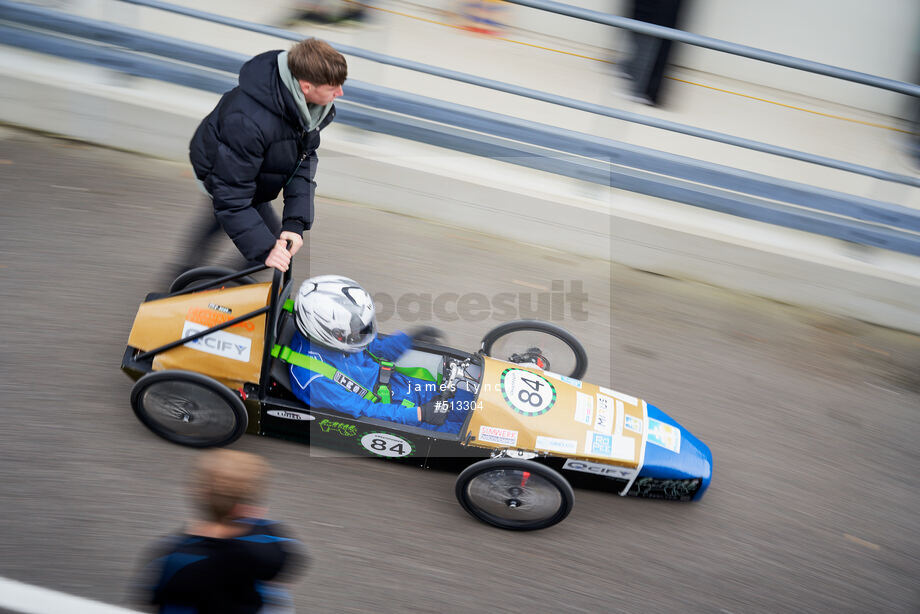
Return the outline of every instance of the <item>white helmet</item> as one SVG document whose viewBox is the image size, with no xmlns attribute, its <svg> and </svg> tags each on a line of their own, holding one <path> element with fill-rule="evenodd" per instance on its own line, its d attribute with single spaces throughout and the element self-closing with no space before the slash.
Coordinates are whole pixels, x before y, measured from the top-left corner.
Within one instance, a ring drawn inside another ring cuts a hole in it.
<svg viewBox="0 0 920 614">
<path fill-rule="evenodd" d="M 315 342 L 327 347 L 349 353 L 356 353 L 366 348 L 376 337 L 377 330 L 374 304 L 370 295 L 354 281 L 345 277 L 333 275 L 326 275 L 310 278 L 303 282 L 295 299 L 295 308 L 296 322 L 300 332 Z"/>
</svg>

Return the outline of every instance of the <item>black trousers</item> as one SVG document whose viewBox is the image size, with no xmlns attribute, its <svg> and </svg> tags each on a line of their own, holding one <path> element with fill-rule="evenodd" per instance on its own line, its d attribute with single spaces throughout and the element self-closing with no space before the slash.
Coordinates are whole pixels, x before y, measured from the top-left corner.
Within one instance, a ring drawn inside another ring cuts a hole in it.
<svg viewBox="0 0 920 614">
<path fill-rule="evenodd" d="M 659 104 L 661 97 L 661 89 L 673 43 L 673 41 L 631 31 L 633 54 L 623 67 L 625 71 L 633 80 L 633 94 L 647 98 L 653 104 Z M 682 0 L 633 0 L 630 17 L 640 21 L 672 28 L 677 26 Z"/>
<path fill-rule="evenodd" d="M 187 236 L 183 259 L 178 265 L 185 270 L 206 265 L 210 256 L 216 245 L 225 234 L 216 217 L 212 202 L 210 197 L 205 197 L 206 208 Z M 276 238 L 281 233 L 281 222 L 269 201 L 253 206 Z M 265 263 L 246 260 L 241 254 L 237 254 L 236 262 L 230 268 L 241 269 Z"/>
</svg>

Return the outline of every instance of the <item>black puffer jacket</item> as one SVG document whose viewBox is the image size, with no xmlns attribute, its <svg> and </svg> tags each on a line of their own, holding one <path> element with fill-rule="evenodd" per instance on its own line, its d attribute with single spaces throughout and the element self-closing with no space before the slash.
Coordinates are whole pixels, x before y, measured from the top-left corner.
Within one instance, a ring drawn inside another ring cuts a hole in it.
<svg viewBox="0 0 920 614">
<path fill-rule="evenodd" d="M 200 124 L 190 143 L 190 158 L 196 174 L 212 197 L 218 220 L 245 258 L 263 262 L 277 240 L 252 205 L 271 201 L 284 189 L 282 229 L 302 233 L 312 225 L 317 160 L 316 151 L 320 143 L 319 131 L 331 122 L 335 114 L 334 106 L 316 129 L 308 132 L 291 93 L 282 82 L 277 65 L 278 50 L 260 54 L 244 64 L 239 74 L 239 86 L 224 95 L 215 108 Z"/>
</svg>

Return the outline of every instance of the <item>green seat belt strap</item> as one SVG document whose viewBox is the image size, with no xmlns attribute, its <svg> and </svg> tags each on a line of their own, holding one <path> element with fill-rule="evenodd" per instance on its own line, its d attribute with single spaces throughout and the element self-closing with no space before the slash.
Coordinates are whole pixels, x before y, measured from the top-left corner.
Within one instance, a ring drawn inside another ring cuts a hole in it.
<svg viewBox="0 0 920 614">
<path fill-rule="evenodd" d="M 374 391 L 379 397 L 382 403 L 391 403 L 391 395 L 389 387 L 389 383 L 395 364 L 389 361 L 378 361 L 378 380 Z"/>
<path fill-rule="evenodd" d="M 378 402 L 377 396 L 371 391 L 363 388 L 329 364 L 310 356 L 299 353 L 286 346 L 275 345 L 270 352 L 272 356 L 290 364 L 311 370 L 330 379 L 350 391 L 371 402 Z"/>
<path fill-rule="evenodd" d="M 389 386 L 390 377 L 395 367 L 394 363 L 387 361 L 379 361 L 380 370 L 378 373 L 378 382 L 374 391 L 379 398 L 381 403 L 389 404 L 393 402 Z M 405 407 L 417 407 L 413 402 L 403 399 L 400 403 Z"/>
<path fill-rule="evenodd" d="M 397 372 L 410 377 L 421 380 L 440 384 L 440 373 L 437 378 L 433 376 L 429 370 L 423 367 L 411 367 L 399 366 L 394 364 L 393 369 Z M 382 364 L 383 363 L 388 362 L 374 355 L 368 351 L 368 352 L 375 361 Z"/>
</svg>

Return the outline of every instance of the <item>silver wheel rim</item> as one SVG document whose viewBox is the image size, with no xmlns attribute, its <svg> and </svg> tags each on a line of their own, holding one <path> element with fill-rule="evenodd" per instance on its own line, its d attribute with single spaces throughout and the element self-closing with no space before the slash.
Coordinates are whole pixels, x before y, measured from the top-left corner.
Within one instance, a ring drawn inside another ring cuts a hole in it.
<svg viewBox="0 0 920 614">
<path fill-rule="evenodd" d="M 577 356 L 564 340 L 544 331 L 528 330 L 521 330 L 508 333 L 498 338 L 492 345 L 489 354 L 503 360 L 510 360 L 513 355 L 528 355 L 530 349 L 539 349 L 541 357 L 549 363 L 540 367 L 547 370 L 564 375 L 573 372 L 577 363 Z M 531 366 L 526 363 L 521 366 Z"/>
<path fill-rule="evenodd" d="M 178 380 L 167 380 L 149 385 L 143 392 L 140 398 L 140 404 L 150 421 L 163 431 L 187 440 L 213 440 L 229 437 L 237 427 L 237 418 L 225 399 L 215 392 L 196 383 Z"/>
<path fill-rule="evenodd" d="M 542 476 L 519 469 L 506 468 L 484 471 L 471 478 L 464 489 L 470 505 L 485 514 L 510 524 L 527 524 L 548 519 L 559 512 L 563 504 L 563 497 L 558 487 Z"/>
</svg>

